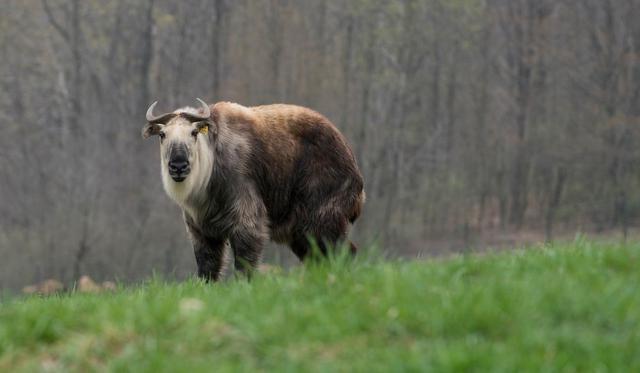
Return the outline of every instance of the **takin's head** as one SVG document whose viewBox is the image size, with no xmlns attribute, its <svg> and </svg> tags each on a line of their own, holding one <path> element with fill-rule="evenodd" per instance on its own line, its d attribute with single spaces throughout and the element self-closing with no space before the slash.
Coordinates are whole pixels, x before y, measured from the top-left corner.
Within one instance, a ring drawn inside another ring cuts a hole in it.
<svg viewBox="0 0 640 373">
<path fill-rule="evenodd" d="M 211 113 L 208 105 L 203 101 L 198 99 L 201 105 L 200 109 L 189 108 L 189 107 L 156 116 L 153 111 L 157 101 L 152 104 L 147 111 L 146 116 L 147 123 L 142 130 L 142 135 L 145 139 L 156 134 L 160 139 L 162 178 L 165 188 L 170 195 L 177 199 L 181 199 L 196 188 L 201 187 L 208 181 L 212 164 L 212 154 L 210 150 L 211 135 L 209 130 L 213 128 L 211 120 Z"/>
</svg>

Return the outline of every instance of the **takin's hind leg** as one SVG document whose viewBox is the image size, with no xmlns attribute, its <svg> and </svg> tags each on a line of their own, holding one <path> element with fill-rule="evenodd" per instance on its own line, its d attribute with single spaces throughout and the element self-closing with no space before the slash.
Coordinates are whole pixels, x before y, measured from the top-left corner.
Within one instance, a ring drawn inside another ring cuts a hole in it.
<svg viewBox="0 0 640 373">
<path fill-rule="evenodd" d="M 310 243 L 307 237 L 303 234 L 298 234 L 300 235 L 296 235 L 290 243 L 290 247 L 293 252 L 298 258 L 300 261 L 304 261 L 310 252 L 312 248 Z"/>
<path fill-rule="evenodd" d="M 329 250 L 335 250 L 345 241 L 347 234 L 348 222 L 345 216 L 336 215 L 330 216 L 324 216 L 320 218 L 313 219 L 313 223 L 304 225 L 309 229 L 305 230 L 298 230 L 293 236 L 290 246 L 295 255 L 302 261 L 311 256 L 327 256 Z M 355 254 L 357 247 L 349 241 L 351 254 Z M 314 241 L 317 247 L 318 252 L 314 252 L 315 247 L 311 244 L 310 239 Z"/>
<path fill-rule="evenodd" d="M 349 246 L 350 254 L 354 255 L 357 254 L 358 248 L 352 241 L 349 241 Z"/>
</svg>

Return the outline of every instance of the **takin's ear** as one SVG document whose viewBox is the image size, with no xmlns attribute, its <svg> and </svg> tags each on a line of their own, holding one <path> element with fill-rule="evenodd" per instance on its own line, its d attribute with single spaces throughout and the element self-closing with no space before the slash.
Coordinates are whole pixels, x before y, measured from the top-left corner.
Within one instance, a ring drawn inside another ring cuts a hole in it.
<svg viewBox="0 0 640 373">
<path fill-rule="evenodd" d="M 208 120 L 205 121 L 202 121 L 195 124 L 196 127 L 199 132 L 205 135 L 210 135 L 214 137 L 218 136 L 217 135 L 217 126 Z"/>
<path fill-rule="evenodd" d="M 143 127 L 142 131 L 142 135 L 143 139 L 146 139 L 151 136 L 159 134 L 162 126 L 160 124 L 152 123 L 148 123 Z"/>
</svg>

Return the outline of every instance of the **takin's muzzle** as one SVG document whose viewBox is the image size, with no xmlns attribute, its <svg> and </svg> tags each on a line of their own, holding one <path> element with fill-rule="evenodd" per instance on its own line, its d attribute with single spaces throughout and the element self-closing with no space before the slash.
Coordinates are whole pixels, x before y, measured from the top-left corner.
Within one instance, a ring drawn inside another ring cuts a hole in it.
<svg viewBox="0 0 640 373">
<path fill-rule="evenodd" d="M 184 145 L 176 145 L 171 148 L 169 157 L 168 168 L 169 174 L 175 182 L 180 182 L 184 181 L 189 174 L 191 170 L 188 155 L 188 151 Z"/>
</svg>

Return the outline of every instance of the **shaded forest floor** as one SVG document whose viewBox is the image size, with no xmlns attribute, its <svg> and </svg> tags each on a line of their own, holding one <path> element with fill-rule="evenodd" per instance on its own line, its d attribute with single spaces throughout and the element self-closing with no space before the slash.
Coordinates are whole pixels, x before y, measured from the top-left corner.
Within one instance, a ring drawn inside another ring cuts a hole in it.
<svg viewBox="0 0 640 373">
<path fill-rule="evenodd" d="M 380 371 L 417 370 L 456 371 L 467 370 L 502 371 L 583 371 L 593 369 L 620 371 L 639 371 L 640 310 L 640 243 L 621 245 L 592 242 L 581 238 L 569 244 L 420 261 L 358 259 L 355 263 L 338 258 L 321 264 L 302 266 L 289 271 L 259 274 L 252 281 L 232 280 L 211 286 L 195 280 L 175 283 L 155 279 L 140 285 L 99 294 L 71 293 L 57 296 L 4 299 L 0 305 L 0 371 L 31 370 L 87 371 L 96 369 L 158 371 L 174 370 L 217 371 Z"/>
</svg>

